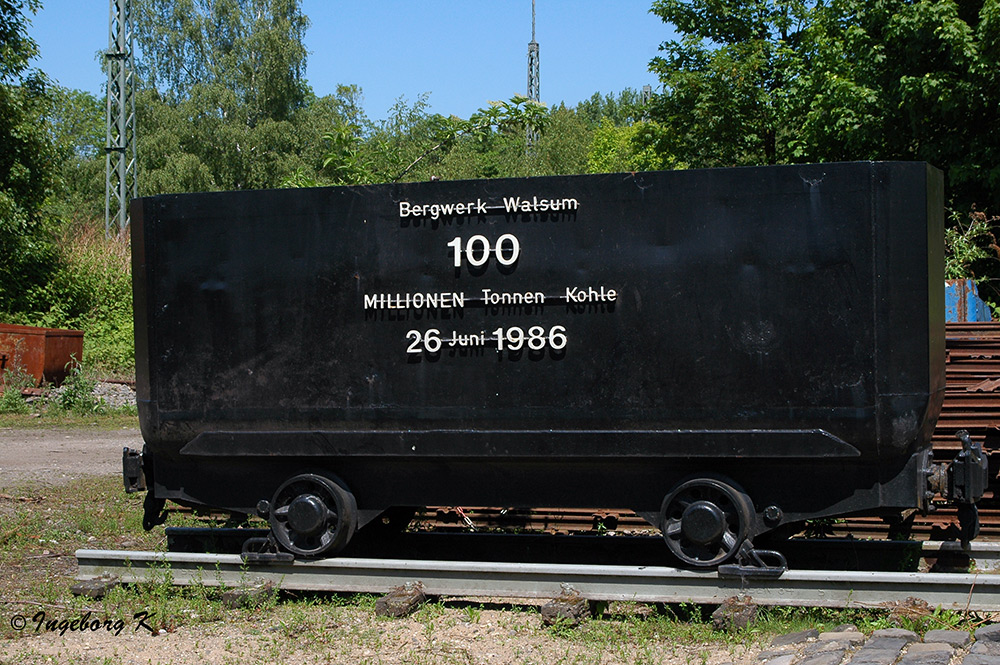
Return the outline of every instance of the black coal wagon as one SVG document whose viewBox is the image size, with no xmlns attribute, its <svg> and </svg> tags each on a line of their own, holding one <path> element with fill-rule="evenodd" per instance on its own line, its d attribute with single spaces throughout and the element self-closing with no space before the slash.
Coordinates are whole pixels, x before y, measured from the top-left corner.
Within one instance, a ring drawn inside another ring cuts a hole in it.
<svg viewBox="0 0 1000 665">
<path fill-rule="evenodd" d="M 941 172 L 925 164 L 868 162 L 155 196 L 132 203 L 132 230 L 137 384 L 144 449 L 125 453 L 126 487 L 148 490 L 146 524 L 155 524 L 165 501 L 267 517 L 275 544 L 297 556 L 330 556 L 387 509 L 403 506 L 601 507 L 631 509 L 660 528 L 671 551 L 687 565 L 714 566 L 731 559 L 753 562 L 752 537 L 811 518 L 927 508 L 936 491 L 961 502 L 968 529 L 975 529 L 975 501 L 983 490 L 985 459 L 973 444 L 948 468 L 932 463 L 930 440 L 944 390 L 943 200 Z"/>
</svg>

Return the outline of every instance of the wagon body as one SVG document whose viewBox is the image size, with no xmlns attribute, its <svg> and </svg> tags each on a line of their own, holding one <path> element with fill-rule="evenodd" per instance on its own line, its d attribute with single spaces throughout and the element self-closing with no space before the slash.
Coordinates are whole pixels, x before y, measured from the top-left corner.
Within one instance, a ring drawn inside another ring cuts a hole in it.
<svg viewBox="0 0 1000 665">
<path fill-rule="evenodd" d="M 158 196 L 133 202 L 132 228 L 138 399 L 150 490 L 159 498 L 248 512 L 292 474 L 322 470 L 351 488 L 364 521 L 391 505 L 564 506 L 630 508 L 653 519 L 669 489 L 692 473 L 720 474 L 736 480 L 753 500 L 758 531 L 810 517 L 925 505 L 930 439 L 944 389 L 943 209 L 941 172 L 922 163 L 853 163 Z"/>
</svg>

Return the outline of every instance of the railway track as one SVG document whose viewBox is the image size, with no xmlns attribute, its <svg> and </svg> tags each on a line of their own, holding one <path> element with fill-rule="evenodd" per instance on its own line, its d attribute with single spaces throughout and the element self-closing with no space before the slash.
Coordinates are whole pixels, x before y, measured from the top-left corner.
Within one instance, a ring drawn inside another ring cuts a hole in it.
<svg viewBox="0 0 1000 665">
<path fill-rule="evenodd" d="M 239 555 L 87 550 L 76 551 L 81 581 L 112 575 L 127 583 L 163 578 L 168 573 L 175 585 L 199 584 L 230 587 L 251 586 L 269 582 L 284 590 L 384 593 L 408 583 L 421 583 L 425 594 L 442 596 L 512 598 L 555 598 L 569 588 L 588 600 L 718 604 L 732 596 L 749 595 L 756 604 L 828 607 L 890 607 L 920 598 L 930 606 L 956 610 L 989 611 L 1000 607 L 1000 576 L 986 573 L 935 573 L 790 570 L 777 579 L 725 578 L 714 572 L 694 572 L 659 566 L 552 563 L 519 563 L 503 561 L 455 561 L 379 558 L 337 558 L 316 561 L 247 565 Z"/>
<path fill-rule="evenodd" d="M 426 531 L 515 531 L 548 533 L 552 534 L 617 532 L 629 534 L 655 534 L 659 531 L 629 510 L 536 508 L 532 509 L 508 509 L 484 507 L 429 507 L 416 512 L 410 524 L 411 529 Z M 812 522 L 807 530 L 831 537 L 844 537 L 892 539 L 899 536 L 897 528 L 877 517 L 855 517 L 835 520 Z M 959 538 L 958 519 L 954 508 L 943 508 L 927 516 L 916 515 L 912 523 L 905 525 L 905 535 L 919 540 L 955 540 Z M 1000 539 L 1000 508 L 981 508 L 982 527 L 980 537 L 986 539 Z"/>
<path fill-rule="evenodd" d="M 675 565 L 660 535 L 561 535 L 451 532 L 424 532 L 360 534 L 341 555 L 345 557 L 375 559 L 402 558 L 433 560 L 478 560 L 517 563 L 542 563 L 612 565 Z M 957 542 L 860 540 L 851 538 L 795 539 L 758 543 L 762 548 L 779 550 L 786 556 L 790 568 L 798 570 L 821 570 L 833 568 L 856 571 L 914 572 L 935 572 L 1000 571 L 1000 542 L 974 542 L 965 550 Z M 238 554 L 247 539 L 267 536 L 267 529 L 167 528 L 168 550 L 172 552 Z"/>
</svg>

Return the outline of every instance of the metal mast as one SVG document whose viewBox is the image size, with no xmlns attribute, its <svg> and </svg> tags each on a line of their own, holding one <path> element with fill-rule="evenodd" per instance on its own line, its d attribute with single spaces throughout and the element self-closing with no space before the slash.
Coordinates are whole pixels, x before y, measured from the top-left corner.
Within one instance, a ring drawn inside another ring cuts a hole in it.
<svg viewBox="0 0 1000 665">
<path fill-rule="evenodd" d="M 540 101 L 539 52 L 539 46 L 535 39 L 535 0 L 532 0 L 532 37 L 528 47 L 528 70 L 527 93 L 528 99 L 536 103 Z M 533 146 L 537 140 L 537 131 L 533 128 L 527 128 L 527 144 L 529 148 Z"/>
<path fill-rule="evenodd" d="M 132 49 L 132 27 L 131 0 L 110 0 L 109 47 L 105 54 L 108 72 L 107 101 L 105 229 L 106 235 L 110 236 L 112 227 L 117 225 L 119 234 L 123 234 L 130 222 L 129 201 L 137 195 L 137 162 L 136 155 L 134 82 L 135 70 Z"/>
</svg>

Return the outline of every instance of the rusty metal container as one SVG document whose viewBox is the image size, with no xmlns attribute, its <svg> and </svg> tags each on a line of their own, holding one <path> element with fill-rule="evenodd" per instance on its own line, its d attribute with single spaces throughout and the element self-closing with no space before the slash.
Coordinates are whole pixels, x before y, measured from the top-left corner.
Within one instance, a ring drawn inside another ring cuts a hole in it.
<svg viewBox="0 0 1000 665">
<path fill-rule="evenodd" d="M 8 324 L 0 324 L 0 374 L 7 370 L 21 369 L 34 377 L 37 385 L 47 382 L 59 384 L 66 378 L 70 364 L 73 360 L 82 361 L 84 331 L 76 330 L 47 328 Z"/>
</svg>

